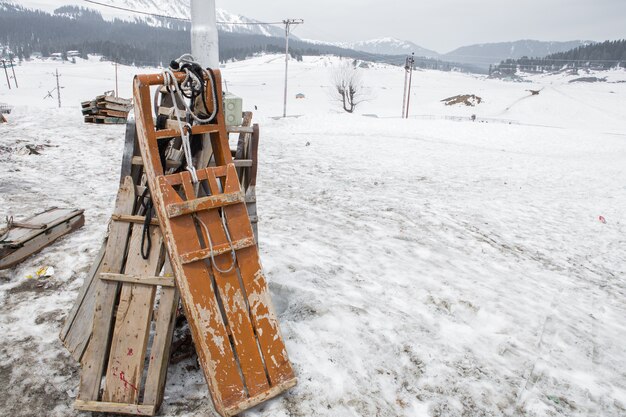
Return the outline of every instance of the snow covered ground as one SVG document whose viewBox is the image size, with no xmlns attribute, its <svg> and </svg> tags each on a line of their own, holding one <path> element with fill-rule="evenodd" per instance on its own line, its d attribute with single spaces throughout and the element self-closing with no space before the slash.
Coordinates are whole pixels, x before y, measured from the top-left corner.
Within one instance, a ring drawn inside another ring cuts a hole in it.
<svg viewBox="0 0 626 417">
<path fill-rule="evenodd" d="M 616 417 L 626 415 L 626 112 L 626 71 L 607 72 L 609 83 L 569 84 L 574 75 L 528 76 L 528 83 L 513 83 L 462 74 L 416 71 L 410 120 L 400 120 L 403 70 L 379 65 L 364 71 L 370 99 L 355 115 L 342 114 L 329 97 L 329 71 L 336 58 L 308 58 L 291 66 L 289 114 L 302 117 L 273 119 L 282 112 L 282 56 L 264 56 L 223 67 L 229 90 L 242 96 L 261 126 L 261 166 L 258 190 L 261 252 L 291 358 L 299 377 L 299 385 L 287 394 L 243 414 L 247 417 L 330 416 L 482 417 L 487 416 L 581 416 Z M 0 125 L 0 216 L 32 213 L 52 205 L 86 208 L 87 226 L 11 270 L 0 272 L 0 414 L 10 416 L 79 416 L 71 407 L 78 379 L 78 368 L 58 341 L 58 332 L 102 239 L 116 193 L 124 127 L 83 125 L 78 104 L 114 87 L 114 66 L 95 60 L 75 64 L 31 62 L 16 69 L 21 89 L 8 91 L 2 84 L 0 101 L 16 106 L 8 125 Z M 162 416 L 204 416 L 213 413 L 203 377 L 192 359 L 171 367 Z M 458 94 L 479 94 L 485 101 L 475 108 L 445 107 L 439 100 Z M 43 98 L 56 82 L 51 74 L 57 67 L 61 75 L 63 107 L 56 110 L 56 100 Z M 153 70 L 120 67 L 120 95 L 130 96 L 131 74 Z M 44 264 L 55 268 L 52 278 L 29 280 L 24 277 Z M 39 156 L 20 151 L 26 144 L 40 146 Z M 531 96 L 527 89 L 542 89 L 540 96 Z M 302 91 L 305 100 L 290 99 Z"/>
</svg>

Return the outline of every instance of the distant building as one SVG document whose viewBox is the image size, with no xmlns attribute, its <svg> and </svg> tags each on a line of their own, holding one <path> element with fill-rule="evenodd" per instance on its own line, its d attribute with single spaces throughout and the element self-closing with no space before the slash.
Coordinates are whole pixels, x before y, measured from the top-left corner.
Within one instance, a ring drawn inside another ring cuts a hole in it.
<svg viewBox="0 0 626 417">
<path fill-rule="evenodd" d="M 72 50 L 71 51 L 67 51 L 67 56 L 70 57 L 80 57 L 80 51 Z"/>
<path fill-rule="evenodd" d="M 298 93 L 296 96 L 296 99 L 303 99 L 307 98 L 304 96 L 306 95 L 302 93 Z"/>
</svg>

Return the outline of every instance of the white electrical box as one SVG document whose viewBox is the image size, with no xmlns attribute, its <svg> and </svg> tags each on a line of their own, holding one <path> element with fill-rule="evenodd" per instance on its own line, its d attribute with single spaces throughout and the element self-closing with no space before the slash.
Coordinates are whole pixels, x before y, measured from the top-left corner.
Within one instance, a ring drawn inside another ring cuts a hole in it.
<svg viewBox="0 0 626 417">
<path fill-rule="evenodd" d="M 225 93 L 224 96 L 223 106 L 226 125 L 229 126 L 240 126 L 243 121 L 243 101 L 241 97 L 238 97 L 230 93 Z"/>
</svg>

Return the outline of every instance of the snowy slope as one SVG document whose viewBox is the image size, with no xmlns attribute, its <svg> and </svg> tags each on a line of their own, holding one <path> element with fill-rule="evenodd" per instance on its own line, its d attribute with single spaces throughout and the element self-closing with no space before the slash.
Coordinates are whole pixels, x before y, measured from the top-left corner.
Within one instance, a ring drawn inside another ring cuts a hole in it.
<svg viewBox="0 0 626 417">
<path fill-rule="evenodd" d="M 291 63 L 289 113 L 302 117 L 274 120 L 282 112 L 282 56 L 265 56 L 229 64 L 223 70 L 230 90 L 242 96 L 262 127 L 258 192 L 260 249 L 288 349 L 300 383 L 288 393 L 241 415 L 245 417 L 511 417 L 622 417 L 626 408 L 626 351 L 622 340 L 626 331 L 626 211 L 626 122 L 622 114 L 626 95 L 626 71 L 606 72 L 609 83 L 569 84 L 570 75 L 531 76 L 528 83 L 512 83 L 455 73 L 416 71 L 410 121 L 399 119 L 404 70 L 377 64 L 363 74 L 371 99 L 354 115 L 343 114 L 329 98 L 330 70 L 338 58 L 311 58 Z M 86 207 L 87 226 L 9 271 L 0 271 L 0 416 L 80 417 L 71 407 L 79 378 L 78 369 L 57 340 L 58 332 L 100 245 L 114 203 L 125 128 L 82 124 L 79 103 L 114 86 L 114 67 L 95 58 L 75 65 L 36 60 L 17 68 L 21 89 L 0 89 L 0 100 L 17 106 L 6 125 L 0 125 L 0 215 L 33 213 L 48 205 Z M 171 366 L 161 416 L 215 416 L 203 378 L 193 358 Z M 439 100 L 460 93 L 476 93 L 486 100 L 476 108 L 445 107 Z M 42 96 L 55 85 L 51 73 L 60 69 L 64 108 Z M 121 94 L 129 97 L 136 68 L 120 67 Z M 55 267 L 54 277 L 33 281 L 24 277 L 43 264 Z M 18 150 L 26 144 L 42 145 L 41 155 L 23 155 Z M 539 96 L 530 96 L 529 89 L 543 89 Z M 304 101 L 292 98 L 298 92 L 306 93 Z"/>
<path fill-rule="evenodd" d="M 420 57 L 427 57 L 431 58 L 440 56 L 437 52 L 424 48 L 412 42 L 388 37 L 384 38 L 364 41 L 344 43 L 338 43 L 335 45 L 342 47 L 375 54 L 398 55 L 404 55 L 414 53 Z"/>
<path fill-rule="evenodd" d="M 115 18 L 144 21 L 150 24 L 157 25 L 162 24 L 161 20 L 140 14 L 123 11 L 78 0 L 21 0 L 12 2 L 28 8 L 38 9 L 51 12 L 64 5 L 72 5 L 90 8 L 97 10 L 106 18 Z M 113 0 L 101 2 L 133 10 L 186 19 L 190 18 L 190 11 L 189 0 L 179 0 L 175 1 L 165 0 Z M 226 32 L 280 37 L 284 36 L 283 29 L 272 25 L 259 25 L 257 20 L 234 14 L 222 9 L 217 9 L 217 19 L 220 23 L 219 30 Z M 247 26 L 243 23 L 255 23 Z"/>
</svg>

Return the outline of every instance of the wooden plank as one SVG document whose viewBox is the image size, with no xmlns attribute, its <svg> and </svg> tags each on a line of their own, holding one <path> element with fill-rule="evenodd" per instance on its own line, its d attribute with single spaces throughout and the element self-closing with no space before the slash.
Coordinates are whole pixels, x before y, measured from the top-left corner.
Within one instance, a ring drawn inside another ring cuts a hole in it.
<svg viewBox="0 0 626 417">
<path fill-rule="evenodd" d="M 178 290 L 175 286 L 168 288 L 162 288 L 159 303 L 159 308 L 156 314 L 154 338 L 150 352 L 148 368 L 145 385 L 143 403 L 155 405 L 158 411 L 162 402 L 170 356 L 171 346 L 173 335 L 175 329 L 176 315 L 180 298 Z M 164 268 L 164 277 L 169 277 L 174 280 L 171 266 L 168 259 Z"/>
<path fill-rule="evenodd" d="M 120 294 L 108 363 L 102 400 L 106 402 L 138 404 L 147 348 L 156 290 L 154 286 L 150 286 L 128 283 L 123 283 Z M 125 274 L 132 276 L 155 276 L 159 271 L 162 264 L 162 241 L 161 234 L 158 228 L 152 227 L 150 231 L 152 242 L 151 249 L 147 260 L 142 257 L 141 253 L 143 226 L 133 224 L 129 243 L 128 260 L 125 267 Z"/>
<path fill-rule="evenodd" d="M 251 221 L 254 235 L 258 245 L 259 240 L 258 233 L 258 215 L 257 210 L 256 187 L 259 163 L 258 152 L 260 132 L 259 125 L 255 124 L 253 127 L 253 133 L 249 143 L 249 157 L 253 162 L 253 164 L 249 171 L 244 184 L 246 195 L 246 208 Z"/>
<path fill-rule="evenodd" d="M 201 135 L 219 132 L 219 128 L 215 125 L 207 124 L 209 125 L 197 125 L 192 127 L 192 135 Z M 156 131 L 156 139 L 170 138 L 182 136 L 176 122 L 176 127 L 167 129 L 160 130 Z"/>
<path fill-rule="evenodd" d="M 100 273 L 100 279 L 111 281 L 115 281 L 125 283 L 131 283 L 141 285 L 156 286 L 175 287 L 175 281 L 173 277 L 144 276 L 132 275 L 120 274 L 104 273 Z"/>
<path fill-rule="evenodd" d="M 265 369 L 257 344 L 254 331 L 237 271 L 235 267 L 236 261 L 228 250 L 214 257 L 215 265 L 211 265 L 222 304 L 226 316 L 225 321 L 232 335 L 234 347 L 238 357 L 246 388 L 249 396 L 255 396 L 269 389 L 269 384 L 266 376 Z M 230 246 L 218 212 L 213 210 L 196 213 L 198 220 L 206 226 L 207 231 L 201 227 L 203 241 L 207 242 L 210 238 L 214 246 L 223 248 Z M 191 185 L 191 177 L 189 173 L 182 173 L 186 183 L 185 192 L 188 199 L 193 197 L 193 189 Z M 221 192 L 212 187 L 212 183 L 218 184 L 209 174 L 209 186 L 213 194 Z M 253 244 L 254 240 L 251 236 L 247 241 Z M 205 235 L 208 230 L 209 236 Z"/>
<path fill-rule="evenodd" d="M 124 118 L 125 120 L 128 116 L 129 111 L 120 111 L 104 109 L 99 111 L 100 114 L 110 117 Z"/>
<path fill-rule="evenodd" d="M 253 166 L 253 161 L 250 159 L 235 159 L 234 161 L 235 167 L 240 168 L 248 168 Z"/>
<path fill-rule="evenodd" d="M 133 415 L 144 416 L 154 416 L 156 413 L 156 407 L 153 405 L 145 405 L 123 404 L 92 401 L 76 400 L 74 403 L 74 409 L 81 411 L 88 411 L 102 413 Z"/>
<path fill-rule="evenodd" d="M 79 363 L 90 339 L 92 329 L 97 281 L 96 277 L 99 273 L 106 248 L 106 239 L 105 239 L 97 256 L 92 264 L 91 268 L 85 278 L 76 302 L 67 317 L 59 337 L 71 356 Z"/>
<path fill-rule="evenodd" d="M 136 130 L 134 118 L 130 120 L 127 120 L 126 124 L 124 144 L 124 148 L 122 158 L 121 172 L 120 179 L 120 183 L 123 183 L 126 177 L 132 175 L 132 161 L 135 154 Z"/>
<path fill-rule="evenodd" d="M 97 284 L 102 262 L 106 248 L 106 237 L 98 254 L 85 280 L 73 307 L 65 322 L 64 327 L 60 334 L 60 337 L 64 345 L 76 361 L 80 362 L 91 337 Z M 132 166 L 129 162 L 133 155 L 135 149 L 136 133 L 134 120 L 127 122 L 120 180 L 121 185 L 127 176 L 130 176 L 132 172 Z"/>
<path fill-rule="evenodd" d="M 168 218 L 173 218 L 205 210 L 219 208 L 234 204 L 237 204 L 245 201 L 245 197 L 241 191 L 238 191 L 233 193 L 226 193 L 190 200 L 178 203 L 169 204 L 166 209 Z"/>
<path fill-rule="evenodd" d="M 82 369 L 79 387 L 78 400 L 97 401 L 99 397 L 101 379 L 108 349 L 114 309 L 119 283 L 98 279 L 93 321 L 93 328 L 91 340 L 82 358 Z M 129 236 L 130 224 L 115 222 L 109 225 L 109 235 L 101 271 L 105 273 L 121 273 L 125 256 Z M 131 177 L 126 177 L 118 192 L 114 214 L 125 214 L 132 213 L 135 201 L 134 186 Z"/>
<path fill-rule="evenodd" d="M 182 161 L 176 161 L 169 159 L 166 162 L 166 168 L 171 169 L 177 169 L 181 167 Z M 143 166 L 143 161 L 141 157 L 137 156 L 132 158 L 132 163 L 133 165 L 138 166 Z"/>
<path fill-rule="evenodd" d="M 96 123 L 103 124 L 125 124 L 127 119 L 123 118 L 111 117 L 103 117 L 97 116 L 95 119 Z"/>
<path fill-rule="evenodd" d="M 103 102 L 104 102 L 116 104 L 127 106 L 132 106 L 132 99 L 126 99 L 109 95 L 105 95 L 103 96 L 99 96 L 96 101 Z"/>
<path fill-rule="evenodd" d="M 125 105 L 113 103 L 111 103 L 104 101 L 98 101 L 96 106 L 100 109 L 112 110 L 115 111 L 127 112 L 132 108 L 128 105 Z"/>
<path fill-rule="evenodd" d="M 250 126 L 246 126 L 245 121 L 242 126 L 227 126 L 226 130 L 227 130 L 228 133 L 238 133 L 249 134 L 253 133 L 253 128 Z"/>
<path fill-rule="evenodd" d="M 0 251 L 0 270 L 10 268 L 20 263 L 29 257 L 37 253 L 46 247 L 52 244 L 58 239 L 80 228 L 84 225 L 84 216 L 80 210 L 78 214 L 64 221 L 64 222 L 50 227 L 45 230 L 37 230 L 38 235 L 22 243 L 16 249 L 12 246 Z"/>
<path fill-rule="evenodd" d="M 45 229 L 49 226 L 46 224 L 32 224 L 20 222 L 13 222 L 12 226 L 18 228 L 33 229 L 35 230 L 40 229 Z"/>
<path fill-rule="evenodd" d="M 277 385 L 262 393 L 254 397 L 248 399 L 234 406 L 227 409 L 226 412 L 228 416 L 235 416 L 239 414 L 244 411 L 256 406 L 267 400 L 272 398 L 289 389 L 297 385 L 297 380 L 298 379 L 294 378 L 287 381 Z"/>
<path fill-rule="evenodd" d="M 145 216 L 127 215 L 121 215 L 115 214 L 111 216 L 111 221 L 122 222 L 140 224 L 145 224 Z M 149 223 L 154 226 L 159 226 L 159 221 L 153 218 Z"/>
<path fill-rule="evenodd" d="M 251 131 L 249 133 L 241 131 L 238 140 L 234 156 L 236 165 L 238 160 L 250 160 L 249 149 L 249 145 L 251 134 L 253 130 L 251 126 L 253 116 L 253 112 L 244 112 L 243 114 L 242 129 Z M 238 169 L 237 172 L 243 190 L 246 191 L 246 184 L 249 170 L 245 169 Z"/>
<path fill-rule="evenodd" d="M 281 334 L 277 317 L 274 311 L 267 284 L 259 259 L 258 251 L 256 245 L 237 251 L 237 260 L 250 311 L 271 384 L 278 385 L 296 377 L 289 361 Z M 239 204 L 228 206 L 223 209 L 230 236 L 234 240 L 250 238 L 254 236 L 245 205 Z M 240 188 L 234 165 L 230 165 L 224 186 L 224 192 L 234 192 Z M 209 178 L 208 182 L 212 192 L 219 192 L 220 188 L 216 180 Z"/>
<path fill-rule="evenodd" d="M 211 256 L 215 257 L 231 251 L 231 246 L 228 242 L 223 244 L 219 245 L 214 244 L 213 252 L 209 249 L 204 249 L 194 252 L 186 254 L 181 254 L 181 263 L 186 264 L 203 260 L 210 258 Z M 251 239 L 245 239 L 234 242 L 233 241 L 232 248 L 236 251 L 256 244 L 253 238 Z"/>
</svg>

